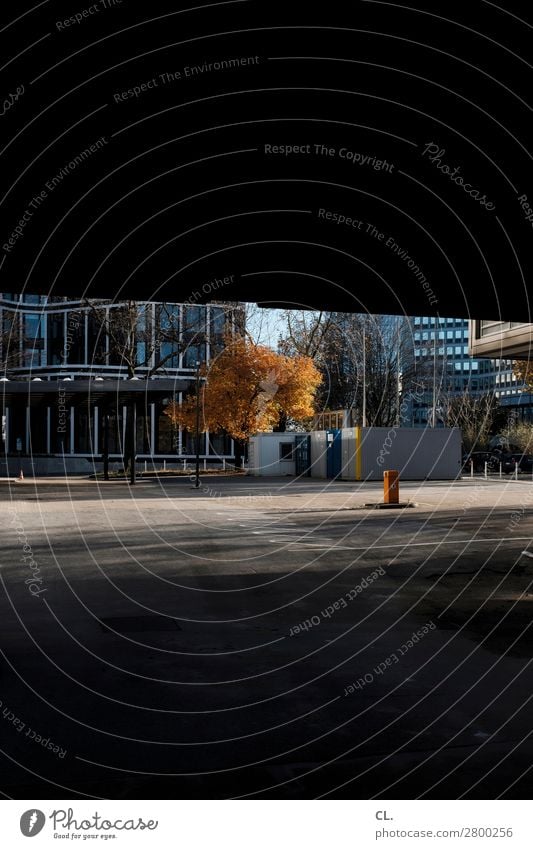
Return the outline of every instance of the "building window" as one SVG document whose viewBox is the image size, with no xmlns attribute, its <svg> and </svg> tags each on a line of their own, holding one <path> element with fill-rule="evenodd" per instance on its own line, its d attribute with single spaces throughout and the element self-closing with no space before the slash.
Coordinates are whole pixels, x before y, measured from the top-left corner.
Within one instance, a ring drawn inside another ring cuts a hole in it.
<svg viewBox="0 0 533 849">
<path fill-rule="evenodd" d="M 94 407 L 87 402 L 75 408 L 74 432 L 75 430 L 74 445 L 75 453 L 88 454 L 93 454 L 95 450 L 94 441 Z"/>
<path fill-rule="evenodd" d="M 124 434 L 124 423 L 123 406 L 120 404 L 110 408 L 107 413 L 108 439 L 108 454 L 122 455 L 125 450 L 123 434 Z M 99 407 L 99 453 L 102 454 L 104 449 L 104 434 L 106 410 Z"/>
<path fill-rule="evenodd" d="M 106 349 L 106 338 L 105 325 L 90 313 L 87 317 L 87 360 L 89 365 L 101 364 L 105 364 L 107 356 Z"/>
<path fill-rule="evenodd" d="M 68 410 L 59 409 L 59 402 L 50 408 L 50 447 L 51 453 L 61 455 L 70 453 L 71 448 L 70 443 L 70 426 L 71 410 L 69 405 Z"/>
<path fill-rule="evenodd" d="M 32 369 L 45 364 L 44 343 L 44 317 L 38 313 L 28 313 L 23 316 L 24 329 L 23 350 L 23 365 L 28 368 Z"/>
<path fill-rule="evenodd" d="M 205 351 L 206 347 L 205 344 L 198 344 L 188 343 L 183 353 L 183 368 L 195 369 L 198 361 L 201 364 L 205 362 L 206 355 Z"/>
<path fill-rule="evenodd" d="M 183 342 L 184 347 L 183 358 L 183 367 L 191 369 L 195 368 L 197 362 L 204 363 L 206 358 L 206 308 L 203 306 L 184 306 L 184 313 Z"/>
<path fill-rule="evenodd" d="M 67 359 L 67 364 L 84 364 L 86 360 L 85 355 L 85 314 L 77 311 L 67 313 L 66 341 Z"/>
<path fill-rule="evenodd" d="M 187 306 L 184 307 L 184 331 L 193 334 L 204 333 L 206 328 L 206 306 Z"/>
<path fill-rule="evenodd" d="M 47 365 L 62 365 L 64 361 L 65 320 L 64 313 L 52 313 L 47 315 L 47 345 L 48 349 L 47 356 Z"/>
<path fill-rule="evenodd" d="M 294 459 L 293 454 L 294 444 L 291 442 L 281 442 L 279 445 L 279 455 L 280 461 L 291 461 Z"/>
<path fill-rule="evenodd" d="M 1 356 L 5 368 L 20 366 L 20 337 L 21 319 L 19 313 L 16 311 L 2 309 L 2 332 L 0 341 L 2 349 Z"/>
<path fill-rule="evenodd" d="M 159 336 L 160 336 L 158 362 L 164 361 L 163 368 L 180 368 L 180 308 L 178 304 L 163 304 L 157 307 L 156 318 Z"/>
<path fill-rule="evenodd" d="M 208 445 L 208 452 L 210 455 L 221 456 L 231 456 L 232 452 L 231 439 L 226 433 L 218 433 L 216 434 L 209 434 Z"/>
<path fill-rule="evenodd" d="M 178 428 L 174 425 L 169 417 L 164 412 L 164 406 L 156 405 L 155 434 L 156 441 L 155 452 L 161 454 L 175 454 L 178 449 Z"/>
</svg>

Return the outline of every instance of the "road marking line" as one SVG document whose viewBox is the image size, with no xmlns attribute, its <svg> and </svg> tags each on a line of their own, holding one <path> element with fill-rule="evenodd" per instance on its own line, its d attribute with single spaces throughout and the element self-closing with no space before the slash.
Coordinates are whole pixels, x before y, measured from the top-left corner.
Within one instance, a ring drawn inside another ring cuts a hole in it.
<svg viewBox="0 0 533 849">
<path fill-rule="evenodd" d="M 330 546 L 325 548 L 334 548 L 336 550 L 365 551 L 378 548 L 383 549 L 406 548 L 427 546 L 456 545 L 468 545 L 472 543 L 490 543 L 510 541 L 520 541 L 531 540 L 531 537 L 510 537 L 508 538 L 472 538 L 468 540 L 445 540 L 421 542 L 414 543 L 407 541 L 405 543 L 393 544 L 387 544 L 371 543 L 367 546 L 360 547 L 344 546 Z M 309 543 L 304 543 L 298 542 L 293 545 L 304 545 L 309 548 L 324 548 L 326 547 Z"/>
<path fill-rule="evenodd" d="M 302 543 L 299 541 L 295 541 L 291 538 L 287 538 L 280 535 L 279 537 L 269 540 L 269 542 L 286 542 L 293 545 L 306 545 L 306 543 Z M 330 540 L 330 538 L 323 538 L 324 542 Z M 321 547 L 330 548 L 333 546 L 322 546 Z"/>
<path fill-rule="evenodd" d="M 288 534 L 289 533 L 293 533 L 298 534 L 302 536 L 306 535 L 305 531 L 295 528 L 272 527 L 261 530 L 252 530 L 252 533 L 256 535 L 263 535 L 275 533 L 279 532 Z"/>
</svg>

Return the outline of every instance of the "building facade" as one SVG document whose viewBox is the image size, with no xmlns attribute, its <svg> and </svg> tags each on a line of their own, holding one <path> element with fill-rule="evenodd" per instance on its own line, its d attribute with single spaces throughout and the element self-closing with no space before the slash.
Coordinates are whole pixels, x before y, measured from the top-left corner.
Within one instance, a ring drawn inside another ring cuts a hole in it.
<svg viewBox="0 0 533 849">
<path fill-rule="evenodd" d="M 410 335 L 411 339 L 404 352 L 404 373 L 409 376 L 403 388 L 409 401 L 408 405 L 410 421 L 405 423 L 415 426 L 442 426 L 442 410 L 447 398 L 465 394 L 476 396 L 494 392 L 500 400 L 507 396 L 519 396 L 523 390 L 512 371 L 512 360 L 501 356 L 489 357 L 479 349 L 474 350 L 471 344 L 472 321 L 460 318 L 414 317 L 411 321 Z M 409 384 L 416 386 L 416 392 L 409 392 Z"/>
<path fill-rule="evenodd" d="M 102 454 L 105 415 L 107 448 L 110 457 L 120 458 L 124 453 L 127 414 L 119 391 L 113 403 L 102 404 L 102 382 L 119 381 L 144 380 L 149 388 L 149 402 L 139 406 L 136 418 L 136 451 L 138 459 L 158 458 L 189 459 L 196 453 L 195 435 L 175 428 L 163 411 L 171 400 L 181 402 L 188 389 L 194 390 L 198 364 L 207 364 L 223 349 L 225 337 L 243 330 L 244 315 L 242 305 L 234 303 L 172 304 L 133 302 L 122 304 L 101 302 L 97 304 L 43 296 L 2 293 L 0 297 L 0 358 L 4 396 L 8 397 L 10 386 L 26 381 L 30 392 L 37 398 L 40 381 L 58 383 L 58 397 L 52 402 L 32 403 L 28 396 L 27 402 L 3 403 L 2 446 L 5 454 L 25 454 L 95 458 Z M 213 462 L 233 458 L 233 442 L 227 435 L 204 433 L 200 435 L 200 457 Z M 66 381 L 69 385 L 68 406 L 60 402 Z"/>
<path fill-rule="evenodd" d="M 483 320 L 470 320 L 469 328 L 470 354 L 475 357 L 508 358 L 526 360 L 532 359 L 533 351 L 533 324 L 522 322 L 511 322 Z"/>
<path fill-rule="evenodd" d="M 516 360 L 531 360 L 533 356 L 533 324 L 524 322 L 512 322 L 485 320 L 470 320 L 469 325 L 469 350 L 472 357 L 492 357 L 497 365 L 508 361 L 501 358 L 509 357 Z M 528 387 L 521 387 L 514 376 L 503 368 L 499 368 L 499 372 L 496 379 L 496 390 L 502 406 L 518 420 L 533 422 L 533 394 Z"/>
</svg>

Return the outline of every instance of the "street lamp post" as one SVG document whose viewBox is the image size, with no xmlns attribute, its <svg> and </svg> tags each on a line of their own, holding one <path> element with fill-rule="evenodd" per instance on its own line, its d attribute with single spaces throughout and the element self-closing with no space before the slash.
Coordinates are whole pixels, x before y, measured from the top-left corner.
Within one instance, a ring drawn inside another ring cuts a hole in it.
<svg viewBox="0 0 533 849">
<path fill-rule="evenodd" d="M 109 411 L 106 406 L 104 409 L 102 421 L 103 425 L 103 472 L 105 481 L 109 481 Z"/>
<path fill-rule="evenodd" d="M 366 384 L 366 326 L 364 323 L 363 326 L 363 384 L 362 412 L 362 426 L 365 427 L 367 426 L 366 404 L 366 395 L 367 391 Z"/>
<path fill-rule="evenodd" d="M 437 316 L 434 320 L 435 327 L 434 331 L 433 360 L 433 374 L 432 397 L 432 407 L 431 426 L 433 429 L 436 425 L 436 419 L 437 411 L 436 407 L 437 403 L 436 378 L 437 366 L 437 346 L 438 322 Z"/>
<path fill-rule="evenodd" d="M 136 439 L 137 417 L 137 405 L 135 400 L 132 400 L 130 407 L 130 482 L 131 486 L 136 484 Z"/>
<path fill-rule="evenodd" d="M 200 439 L 200 363 L 197 359 L 196 364 L 196 432 L 195 436 L 196 456 L 195 483 L 195 489 L 200 487 Z"/>
</svg>

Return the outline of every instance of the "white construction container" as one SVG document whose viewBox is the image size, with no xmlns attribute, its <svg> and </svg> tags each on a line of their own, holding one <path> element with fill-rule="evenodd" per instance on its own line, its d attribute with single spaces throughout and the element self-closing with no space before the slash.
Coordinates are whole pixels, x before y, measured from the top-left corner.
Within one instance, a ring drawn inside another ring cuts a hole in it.
<svg viewBox="0 0 533 849">
<path fill-rule="evenodd" d="M 312 431 L 310 435 L 311 439 L 311 477 L 323 478 L 327 478 L 327 452 L 326 431 Z"/>
<path fill-rule="evenodd" d="M 354 476 L 357 477 L 357 466 L 360 466 L 359 480 L 382 480 L 384 471 L 393 469 L 398 470 L 401 479 L 423 480 L 454 479 L 460 475 L 462 467 L 461 456 L 462 437 L 460 428 L 361 428 L 360 455 L 356 449 Z"/>
<path fill-rule="evenodd" d="M 276 476 L 295 475 L 295 463 L 293 455 L 295 440 L 293 433 L 279 433 L 262 433 L 251 437 L 249 441 L 248 474 L 258 476 Z"/>
<path fill-rule="evenodd" d="M 310 461 L 311 477 L 324 479 L 365 480 L 382 480 L 384 471 L 395 469 L 399 471 L 401 479 L 422 480 L 453 480 L 461 474 L 461 430 L 456 428 L 395 428 L 353 427 L 335 431 L 313 431 L 310 435 Z M 293 454 L 295 436 L 291 433 L 263 433 L 250 438 L 249 465 L 249 474 L 279 476 L 296 475 L 296 467 Z"/>
</svg>

